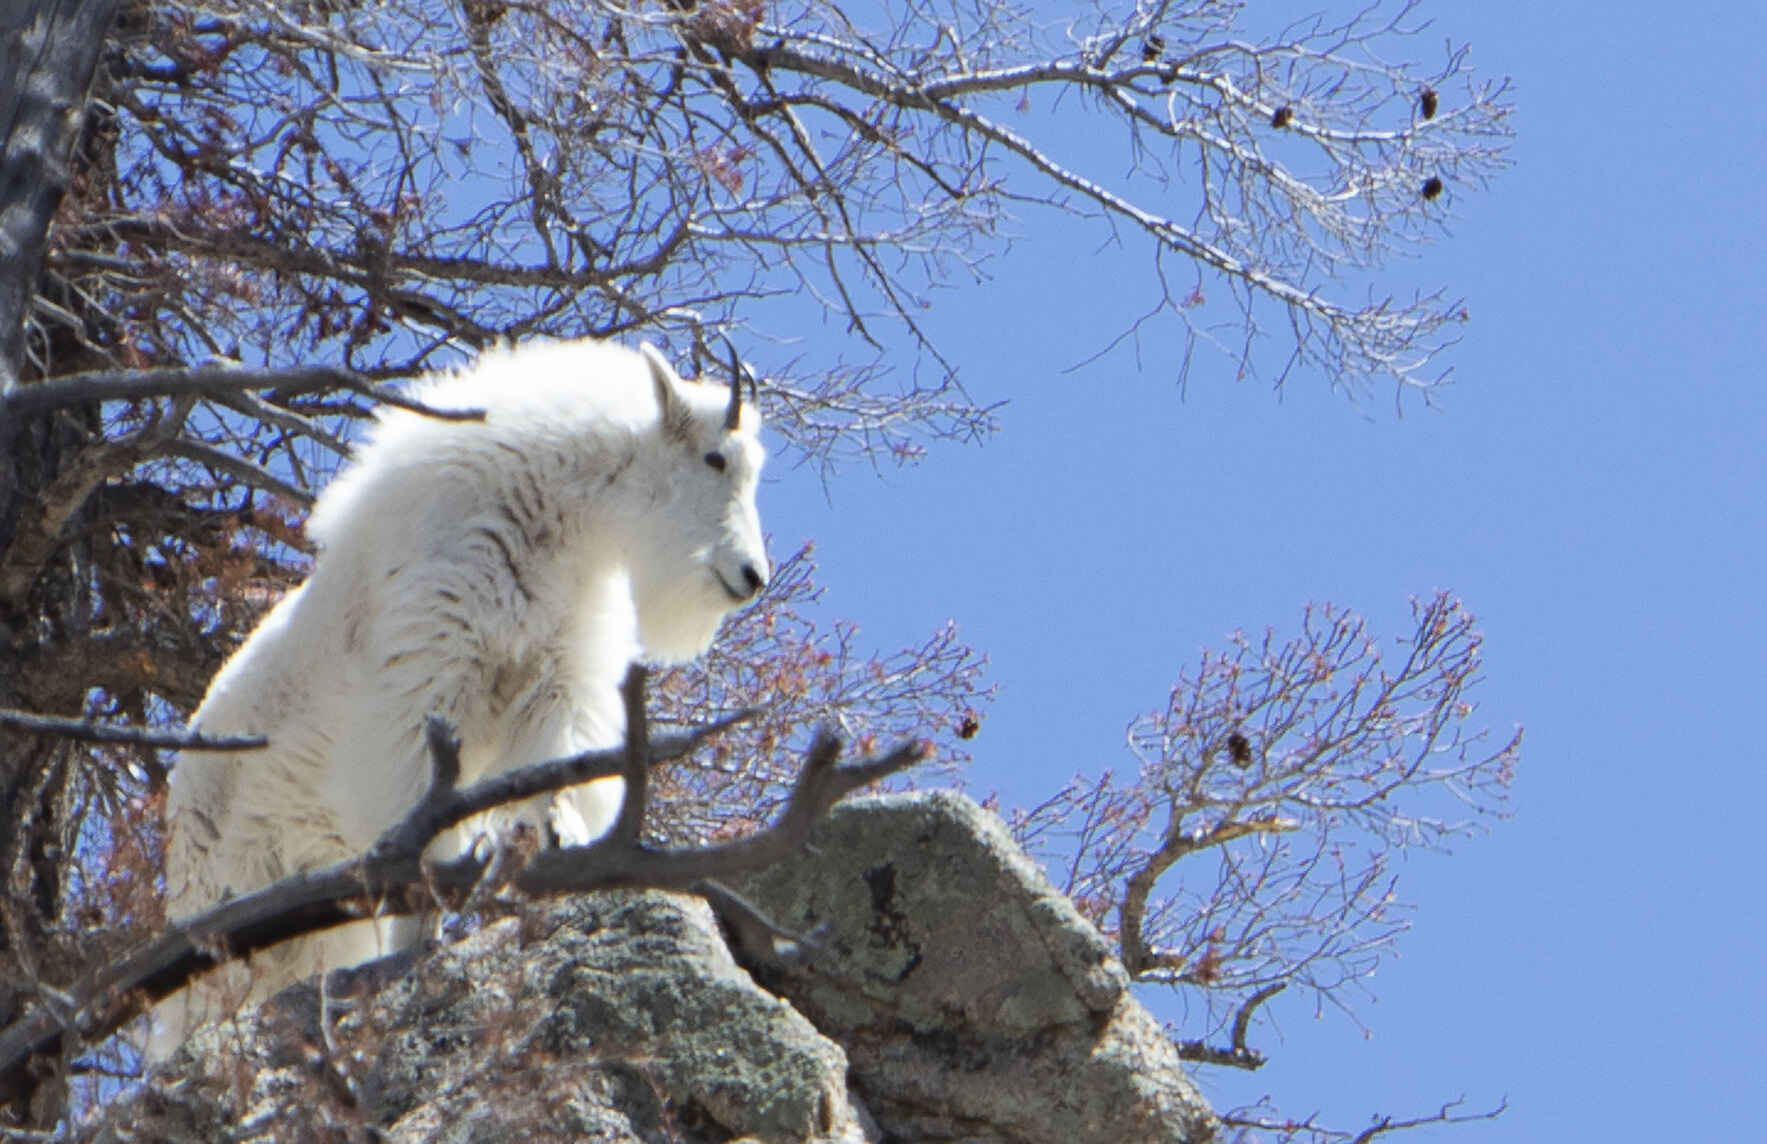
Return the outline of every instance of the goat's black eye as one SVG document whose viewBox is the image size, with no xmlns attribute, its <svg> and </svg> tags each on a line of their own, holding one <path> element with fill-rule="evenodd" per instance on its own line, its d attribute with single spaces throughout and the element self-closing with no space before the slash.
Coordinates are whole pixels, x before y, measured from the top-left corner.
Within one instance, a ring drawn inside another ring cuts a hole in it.
<svg viewBox="0 0 1767 1144">
<path fill-rule="evenodd" d="M 703 457 L 706 464 L 716 471 L 723 472 L 726 468 L 727 460 L 721 453 L 715 452 L 709 452 Z"/>
</svg>

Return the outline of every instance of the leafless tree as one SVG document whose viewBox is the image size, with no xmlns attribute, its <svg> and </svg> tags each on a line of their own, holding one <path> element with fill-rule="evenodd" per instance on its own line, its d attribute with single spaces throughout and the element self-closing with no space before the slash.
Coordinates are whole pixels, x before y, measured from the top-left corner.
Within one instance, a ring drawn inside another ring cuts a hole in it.
<svg viewBox="0 0 1767 1144">
<path fill-rule="evenodd" d="M 1183 1057 L 1207 1064 L 1256 1069 L 1266 1060 L 1247 1040 L 1260 1007 L 1293 986 L 1356 1020 L 1355 1004 L 1380 960 L 1409 925 L 1391 859 L 1406 848 L 1440 848 L 1505 816 L 1521 732 L 1495 740 L 1473 723 L 1481 644 L 1473 619 L 1455 599 L 1439 595 L 1413 604 L 1413 628 L 1390 663 L 1360 618 L 1329 606 L 1309 607 L 1296 637 L 1236 635 L 1227 651 L 1205 653 L 1197 669 L 1181 674 L 1164 707 L 1131 723 L 1127 743 L 1140 765 L 1133 777 L 1077 778 L 1044 804 L 1013 816 L 1014 833 L 1058 871 L 1058 883 L 1119 946 L 1124 965 L 1137 981 L 1169 987 L 1200 1010 L 1190 1031 L 1174 1030 Z M 1242 1110 L 1229 1118 L 1323 1142 L 1335 1138 L 1330 1128 L 1287 1121 L 1270 1108 Z"/>
<path fill-rule="evenodd" d="M 1146 311 L 1105 335 L 1154 345 L 1186 371 L 1197 347 L 1217 346 L 1236 370 L 1282 382 L 1298 370 L 1357 393 L 1377 381 L 1427 395 L 1467 309 L 1445 293 L 1398 299 L 1367 291 L 1383 261 L 1442 231 L 1454 201 L 1500 169 L 1509 129 L 1504 84 L 1478 79 L 1453 45 L 1427 66 L 1390 62 L 1434 50 L 1416 3 L 1378 3 L 1256 31 L 1229 0 L 1101 3 L 1056 24 L 1011 3 L 886 3 L 862 11 L 819 0 L 665 0 L 657 4 L 483 0 L 29 0 L 0 20 L 0 278 L 0 777 L 7 808 L 0 896 L 1 1019 L 161 922 L 153 887 L 118 875 L 157 864 L 158 751 L 242 633 L 308 567 L 301 515 L 378 401 L 399 401 L 396 383 L 504 337 L 647 335 L 711 371 L 736 347 L 767 380 L 762 399 L 790 454 L 819 467 L 912 460 L 931 442 L 990 433 L 991 410 L 971 399 L 920 319 L 935 289 L 990 274 L 1014 215 L 1051 210 L 1084 217 L 1151 273 Z M 1203 669 L 1188 733 L 1166 718 L 1137 732 L 1148 775 L 1135 788 L 1072 789 L 1033 821 L 1092 815 L 1074 890 L 1124 937 L 1125 960 L 1144 977 L 1207 986 L 1209 1038 L 1254 1012 L 1259 991 L 1293 980 L 1331 998 L 1385 939 L 1375 865 L 1339 901 L 1342 925 L 1296 962 L 1298 907 L 1336 854 L 1315 846 L 1324 820 L 1389 831 L 1352 779 L 1398 731 L 1368 709 L 1307 757 L 1293 738 L 1325 715 L 1283 699 L 1326 684 L 1271 679 L 1263 707 Z M 658 837 L 726 838 L 783 807 L 812 726 L 831 721 L 854 741 L 927 734 L 958 762 L 987 702 L 978 657 L 945 630 L 895 655 L 873 656 L 805 617 L 816 590 L 807 551 L 784 563 L 764 605 L 745 615 L 707 663 L 653 681 L 660 718 L 685 723 L 766 700 L 765 713 L 717 741 L 705 763 L 658 777 Z M 1161 897 L 1153 887 L 1184 850 L 1226 861 L 1217 892 Z M 54 1085 L 23 1081 L 0 1093 L 13 1124 L 54 1123 Z M 1356 632 L 1325 648 L 1334 687 L 1376 687 Z M 1412 683 L 1446 679 L 1471 635 L 1451 608 L 1434 654 Z M 1119 142 L 1104 170 L 1062 156 L 1075 126 Z M 1429 751 L 1393 792 L 1451 788 Z M 1118 823 L 1170 812 L 1170 831 Z M 1494 760 L 1474 761 L 1463 779 L 1490 782 Z"/>
</svg>

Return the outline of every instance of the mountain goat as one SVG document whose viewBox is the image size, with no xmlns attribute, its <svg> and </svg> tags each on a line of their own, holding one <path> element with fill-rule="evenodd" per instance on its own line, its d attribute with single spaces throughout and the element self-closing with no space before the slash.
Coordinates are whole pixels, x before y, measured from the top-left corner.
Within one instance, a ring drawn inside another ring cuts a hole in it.
<svg viewBox="0 0 1767 1144">
<path fill-rule="evenodd" d="M 307 525 L 320 550 L 311 578 L 281 601 L 215 677 L 191 724 L 201 734 L 267 736 L 262 751 L 185 754 L 169 781 L 167 881 L 172 918 L 180 919 L 289 875 L 359 855 L 416 803 L 431 778 L 423 724 L 435 712 L 457 729 L 462 785 L 523 765 L 620 743 L 625 721 L 618 686 L 633 659 L 685 661 L 707 648 L 724 614 L 754 598 L 770 576 L 755 499 L 762 458 L 758 411 L 742 402 L 737 378 L 728 388 L 682 381 L 659 352 L 585 340 L 493 350 L 464 372 L 428 380 L 415 395 L 434 409 L 484 409 L 483 422 L 444 420 L 404 411 L 384 411 L 369 443 L 320 498 Z M 162 1059 L 194 1028 L 318 971 L 358 963 L 414 943 L 419 922 L 361 922 L 285 945 L 220 973 L 160 1006 L 149 1056 Z M 526 822 L 568 845 L 589 842 L 612 827 L 624 785 L 610 777 L 461 825 L 430 848 L 450 857 L 480 834 Z"/>
</svg>

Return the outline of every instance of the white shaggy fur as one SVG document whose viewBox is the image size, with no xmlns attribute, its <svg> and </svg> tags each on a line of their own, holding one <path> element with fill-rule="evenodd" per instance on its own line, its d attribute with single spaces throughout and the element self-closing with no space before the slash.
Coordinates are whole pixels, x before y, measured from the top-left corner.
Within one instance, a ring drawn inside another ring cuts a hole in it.
<svg viewBox="0 0 1767 1144">
<path fill-rule="evenodd" d="M 171 773 L 167 878 L 171 916 L 178 920 L 290 874 L 358 855 L 415 803 L 430 778 L 424 717 L 439 712 L 458 729 L 463 784 L 529 763 L 619 743 L 624 721 L 617 685 L 633 659 L 684 660 L 707 648 L 723 615 L 759 592 L 769 574 L 754 497 L 763 456 L 756 409 L 744 405 L 736 431 L 725 428 L 729 387 L 682 382 L 655 350 L 578 340 L 491 351 L 464 373 L 431 379 L 415 395 L 433 408 L 486 410 L 485 422 L 448 422 L 408 412 L 388 411 L 353 464 L 323 493 L 307 525 L 321 551 L 312 576 L 273 610 L 215 678 L 191 725 L 203 734 L 264 734 L 270 745 L 259 752 L 185 754 Z M 409 923 L 360 923 L 278 948 L 161 1006 L 149 1053 L 163 1058 L 194 1028 L 321 969 L 350 965 L 408 945 L 419 935 Z M 431 849 L 456 852 L 484 832 L 525 820 L 574 845 L 602 835 L 618 814 L 623 784 L 609 778 L 459 828 Z"/>
</svg>

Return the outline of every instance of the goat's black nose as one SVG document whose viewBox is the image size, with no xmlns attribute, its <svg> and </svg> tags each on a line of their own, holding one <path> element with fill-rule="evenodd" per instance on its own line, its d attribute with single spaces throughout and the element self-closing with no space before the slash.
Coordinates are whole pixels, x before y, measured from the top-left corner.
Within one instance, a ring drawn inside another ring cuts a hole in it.
<svg viewBox="0 0 1767 1144">
<path fill-rule="evenodd" d="M 753 565 L 745 563 L 742 567 L 742 574 L 750 590 L 751 595 L 757 594 L 765 585 L 766 581 Z"/>
</svg>

